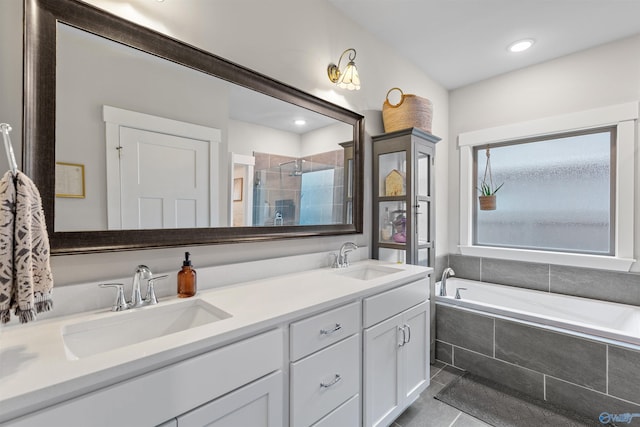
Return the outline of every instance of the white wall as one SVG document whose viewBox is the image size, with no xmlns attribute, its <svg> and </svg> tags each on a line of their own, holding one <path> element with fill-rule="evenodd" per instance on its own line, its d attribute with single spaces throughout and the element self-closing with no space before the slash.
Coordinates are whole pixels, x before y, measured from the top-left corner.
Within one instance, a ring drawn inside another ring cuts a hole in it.
<svg viewBox="0 0 640 427">
<path fill-rule="evenodd" d="M 275 154 L 292 157 L 303 157 L 325 152 L 333 151 L 341 148 L 338 143 L 352 140 L 352 126 L 342 123 L 327 126 L 301 134 L 289 132 L 236 120 L 229 119 L 227 126 L 229 151 L 238 154 L 251 156 L 255 152 Z"/>
<path fill-rule="evenodd" d="M 255 151 L 266 153 L 277 154 L 288 156 L 299 156 L 300 150 L 300 135 L 292 133 L 241 121 L 229 119 L 227 127 L 228 135 L 229 151 L 236 154 L 252 156 Z"/>
<path fill-rule="evenodd" d="M 352 128 L 341 123 L 339 123 L 305 133 L 302 136 L 300 157 L 304 157 L 326 152 L 329 152 L 341 148 L 334 143 L 348 142 L 353 140 Z"/>
<path fill-rule="evenodd" d="M 458 253 L 459 235 L 459 153 L 454 142 L 460 133 L 513 123 L 640 100 L 640 35 L 601 46 L 542 64 L 513 72 L 455 90 L 450 93 L 450 134 L 452 142 L 449 146 L 449 211 L 450 215 L 449 230 L 449 253 Z M 640 187 L 637 183 L 639 161 L 635 158 L 636 182 L 635 257 L 640 260 L 640 203 Z M 640 270 L 637 262 L 631 270 Z M 634 159 L 621 159 L 621 161 L 634 161 Z"/>
<path fill-rule="evenodd" d="M 367 137 L 365 178 L 371 174 L 370 135 L 381 133 L 380 112 L 387 89 L 398 85 L 406 92 L 430 98 L 435 106 L 433 133 L 443 138 L 437 149 L 437 189 L 436 210 L 438 253 L 447 253 L 447 230 L 448 92 L 391 49 L 345 17 L 324 0 L 253 0 L 231 1 L 215 0 L 194 2 L 133 0 L 126 2 L 111 0 L 88 0 L 88 2 L 192 44 L 308 92 L 361 113 L 367 117 L 366 128 Z M 365 180 L 365 222 L 363 235 L 314 238 L 262 243 L 206 246 L 85 255 L 57 256 L 52 259 L 52 267 L 57 286 L 129 275 L 137 264 L 144 263 L 159 272 L 179 268 L 183 251 L 191 250 L 196 267 L 337 249 L 345 240 L 352 240 L 361 245 L 370 245 L 371 209 L 370 180 Z M 20 127 L 22 104 L 21 88 L 22 0 L 3 0 L 0 4 L 2 31 L 0 50 L 3 66 L 1 85 L 0 120 L 11 121 L 15 128 Z M 341 52 L 350 46 L 357 50 L 357 63 L 362 81 L 362 90 L 355 92 L 339 90 L 328 81 L 325 70 L 329 62 L 336 62 Z M 19 142 L 21 133 L 18 128 L 13 137 Z"/>
<path fill-rule="evenodd" d="M 205 74 L 173 63 L 68 26 L 61 26 L 58 36 L 56 92 L 56 161 L 85 164 L 86 198 L 55 198 L 55 231 L 107 230 L 106 154 L 105 127 L 101 108 L 106 105 L 219 129 L 225 134 L 228 115 L 227 83 Z M 227 159 L 225 155 L 213 169 L 217 172 Z M 148 72 L 149 66 L 153 66 L 154 74 Z M 221 152 L 227 152 L 223 142 Z"/>
</svg>

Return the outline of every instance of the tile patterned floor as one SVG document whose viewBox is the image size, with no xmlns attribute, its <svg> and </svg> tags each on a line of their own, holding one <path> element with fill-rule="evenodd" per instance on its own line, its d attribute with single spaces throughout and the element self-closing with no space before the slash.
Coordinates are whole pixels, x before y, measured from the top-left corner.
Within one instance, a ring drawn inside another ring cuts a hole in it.
<svg viewBox="0 0 640 427">
<path fill-rule="evenodd" d="M 436 360 L 436 364 L 431 365 L 431 381 L 430 385 L 414 403 L 402 414 L 395 421 L 390 427 L 486 427 L 490 425 L 483 422 L 460 411 L 438 400 L 433 397 L 446 385 L 459 376 L 464 372 Z"/>
</svg>

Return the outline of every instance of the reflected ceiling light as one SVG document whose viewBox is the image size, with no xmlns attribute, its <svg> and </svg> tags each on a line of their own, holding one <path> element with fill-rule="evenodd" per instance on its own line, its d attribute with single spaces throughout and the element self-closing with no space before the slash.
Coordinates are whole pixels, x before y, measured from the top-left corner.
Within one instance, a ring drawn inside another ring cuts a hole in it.
<svg viewBox="0 0 640 427">
<path fill-rule="evenodd" d="M 302 119 L 296 119 L 295 121 L 294 119 L 294 124 L 298 126 L 302 126 L 306 124 L 306 120 Z"/>
<path fill-rule="evenodd" d="M 515 53 L 524 51 L 530 48 L 534 44 L 534 40 L 530 39 L 523 39 L 525 40 L 520 40 L 515 42 L 510 45 L 509 44 L 508 50 Z"/>
<path fill-rule="evenodd" d="M 354 60 L 356 56 L 356 52 L 354 48 L 349 48 L 342 53 L 340 57 L 337 65 L 332 63 L 329 65 L 327 70 L 329 79 L 339 87 L 349 90 L 360 90 L 360 81 L 357 69 Z M 341 70 L 340 65 L 343 58 L 348 53 L 348 62 L 344 70 Z"/>
</svg>

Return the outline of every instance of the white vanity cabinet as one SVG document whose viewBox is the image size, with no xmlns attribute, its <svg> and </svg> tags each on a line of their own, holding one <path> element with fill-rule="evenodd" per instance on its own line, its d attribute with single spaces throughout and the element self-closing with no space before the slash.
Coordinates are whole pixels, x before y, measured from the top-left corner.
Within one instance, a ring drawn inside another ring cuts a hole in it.
<svg viewBox="0 0 640 427">
<path fill-rule="evenodd" d="M 290 324 L 290 427 L 319 426 L 360 426 L 360 403 L 359 394 L 361 379 L 361 340 L 360 329 L 361 306 L 359 301 Z"/>
<path fill-rule="evenodd" d="M 234 407 L 226 408 L 223 404 L 221 411 L 229 408 L 228 412 L 237 412 L 238 408 L 248 407 L 257 399 L 264 401 L 264 396 L 275 399 L 272 405 L 279 405 L 280 416 L 282 412 L 282 379 L 278 376 L 280 385 L 271 385 L 270 392 L 255 393 L 257 387 L 254 381 L 281 369 L 283 362 L 283 330 L 277 329 L 267 332 L 135 377 L 8 422 L 1 426 L 24 427 L 57 426 L 86 426 L 99 427 L 154 426 L 168 422 L 178 416 L 248 384 L 245 392 L 234 400 Z M 275 426 L 281 425 L 281 417 L 272 424 L 249 424 Z M 227 424 L 213 424 L 222 426 Z"/>
<path fill-rule="evenodd" d="M 428 278 L 364 299 L 363 304 L 364 315 L 363 350 L 363 366 L 364 427 L 387 426 L 409 406 L 429 384 L 429 329 Z"/>
<path fill-rule="evenodd" d="M 429 345 L 428 268 L 410 265 L 379 267 L 380 261 L 363 262 L 364 268 L 384 276 L 361 276 L 362 268 L 338 271 L 325 269 L 308 275 L 310 284 L 301 289 L 300 282 L 308 276 L 296 275 L 213 291 L 201 298 L 215 302 L 233 315 L 233 323 L 191 329 L 160 341 L 136 343 L 130 347 L 71 361 L 56 353 L 48 354 L 46 346 L 28 342 L 12 334 L 9 346 L 23 345 L 38 355 L 36 361 L 40 370 L 59 367 L 68 371 L 39 381 L 37 390 L 29 394 L 0 399 L 0 427 L 81 426 L 101 427 L 114 426 L 186 427 L 194 426 L 235 427 L 336 427 L 387 426 L 410 405 L 429 383 Z M 42 323 L 42 334 L 59 333 L 69 320 Z M 4 382 L 0 388 L 9 397 L 8 388 Z M 34 377 L 25 374 L 18 378 L 29 381 Z M 289 299 L 292 292 L 300 293 Z"/>
</svg>

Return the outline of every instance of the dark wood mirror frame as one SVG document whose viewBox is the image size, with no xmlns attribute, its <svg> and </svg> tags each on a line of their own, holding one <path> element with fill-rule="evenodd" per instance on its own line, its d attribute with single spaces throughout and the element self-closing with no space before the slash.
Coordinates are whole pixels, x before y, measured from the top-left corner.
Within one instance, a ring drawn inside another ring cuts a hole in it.
<svg viewBox="0 0 640 427">
<path fill-rule="evenodd" d="M 71 254 L 131 250 L 151 248 L 261 241 L 280 239 L 362 233 L 363 225 L 363 160 L 364 118 L 360 115 L 212 54 L 110 14 L 93 6 L 73 0 L 25 0 L 23 155 L 23 169 L 32 179 L 40 190 L 48 228 L 52 254 Z M 301 226 L 229 227 L 151 230 L 54 232 L 56 103 L 56 29 L 58 21 L 174 62 L 333 118 L 353 126 L 353 213 L 352 224 Z"/>
</svg>

